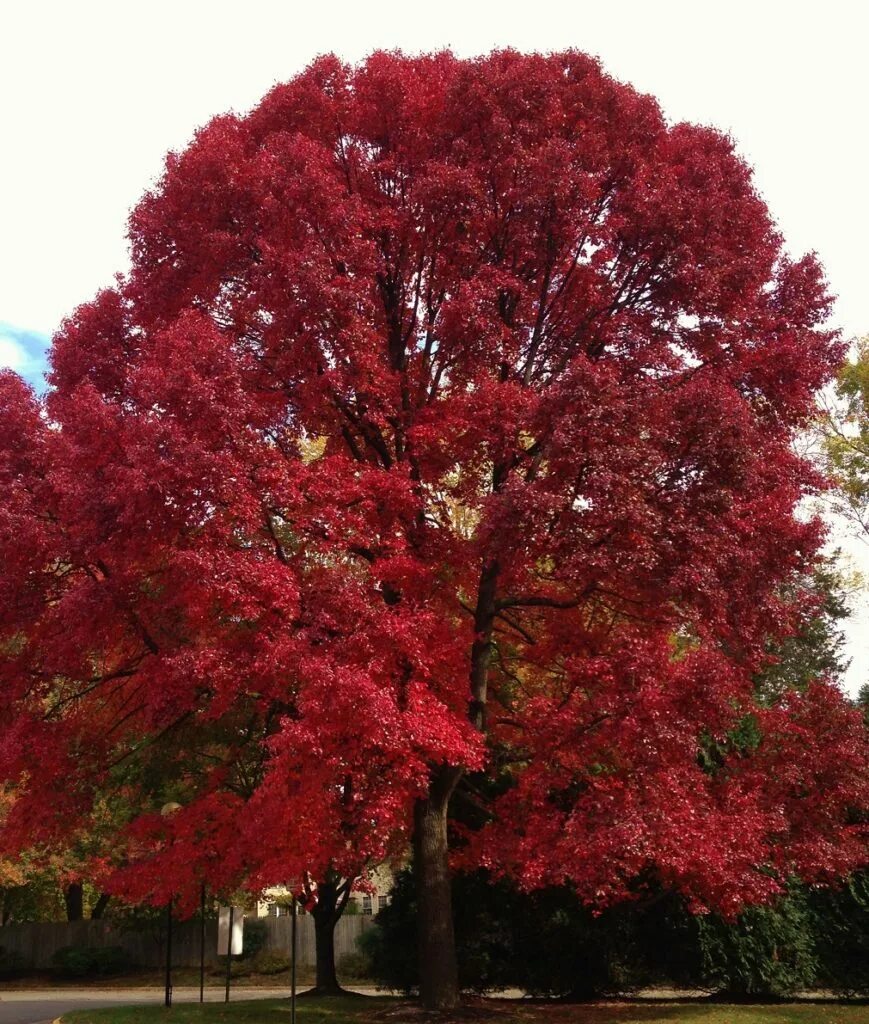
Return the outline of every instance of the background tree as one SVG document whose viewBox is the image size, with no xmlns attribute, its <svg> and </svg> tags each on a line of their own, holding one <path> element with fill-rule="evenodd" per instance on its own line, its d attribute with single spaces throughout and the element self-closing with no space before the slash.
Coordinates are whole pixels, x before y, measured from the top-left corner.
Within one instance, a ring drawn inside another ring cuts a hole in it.
<svg viewBox="0 0 869 1024">
<path fill-rule="evenodd" d="M 103 916 L 110 902 L 110 895 L 99 888 L 99 879 L 105 876 L 111 858 L 106 840 L 110 834 L 115 836 L 122 823 L 115 819 L 108 828 L 106 806 L 98 804 L 92 817 L 86 822 L 81 822 L 77 832 L 69 834 L 64 843 L 51 848 L 37 847 L 20 850 L 12 859 L 0 858 L 0 924 L 23 921 L 54 921 L 64 917 L 69 921 L 77 921 L 89 917 L 97 919 Z M 14 794 L 6 792 L 0 800 L 0 823 L 6 817 L 14 802 Z"/>
<path fill-rule="evenodd" d="M 754 682 L 772 639 L 796 628 L 780 592 L 809 571 L 822 531 L 793 512 L 816 478 L 790 446 L 842 351 L 822 325 L 830 304 L 815 260 L 789 261 L 732 143 L 711 129 L 666 124 L 654 101 L 607 77 L 594 60 L 571 51 L 546 57 L 503 52 L 476 60 L 376 54 L 354 69 L 329 56 L 269 95 L 248 116 L 215 118 L 180 155 L 131 217 L 132 272 L 75 313 L 53 340 L 51 390 L 43 408 L 12 375 L 0 375 L 0 679 L 4 733 L 0 772 L 23 788 L 5 828 L 7 842 L 58 837 L 84 812 L 117 764 L 162 759 L 188 797 L 171 820 L 144 813 L 127 828 L 124 885 L 192 905 L 201 880 L 342 875 L 395 854 L 412 838 L 418 875 L 422 999 L 430 1008 L 455 1006 L 458 989 L 450 900 L 446 814 L 463 775 L 490 770 L 499 751 L 511 750 L 512 776 L 464 856 L 537 887 L 569 879 L 582 903 L 607 906 L 646 881 L 682 891 L 692 907 L 731 910 L 778 894 L 792 876 L 827 879 L 848 872 L 866 853 L 848 810 L 865 799 L 865 734 L 836 689 L 820 681 L 772 702 L 759 702 Z M 237 755 L 191 773 L 185 746 L 205 749 L 217 729 Z M 761 737 L 751 748 L 723 741 L 751 712 Z M 710 738 L 723 742 L 715 771 L 704 770 L 697 755 Z"/>
<path fill-rule="evenodd" d="M 820 421 L 823 460 L 827 471 L 837 486 L 831 497 L 834 506 L 865 538 L 869 538 L 869 338 L 863 338 L 856 341 L 848 358 L 839 371 L 835 392 L 824 402 L 824 413 Z"/>
<path fill-rule="evenodd" d="M 347 907 L 356 878 L 342 877 L 338 872 L 327 870 L 321 880 L 314 882 L 309 875 L 304 884 L 305 893 L 311 904 L 311 912 L 315 927 L 316 971 L 314 993 L 322 995 L 337 994 L 343 991 L 338 981 L 335 957 L 334 932 L 337 924 Z"/>
<path fill-rule="evenodd" d="M 842 687 L 849 663 L 846 654 L 845 620 L 851 616 L 851 599 L 861 583 L 843 566 L 842 553 L 838 550 L 819 561 L 810 574 L 793 582 L 782 595 L 783 600 L 799 604 L 794 633 L 770 642 L 767 649 L 770 656 L 755 680 L 759 694 L 768 701 L 773 701 L 787 691 L 804 692 L 816 679 L 827 679 Z"/>
<path fill-rule="evenodd" d="M 864 718 L 864 722 L 869 726 L 869 683 L 865 683 L 859 690 L 856 698 L 855 703 L 862 713 Z"/>
</svg>

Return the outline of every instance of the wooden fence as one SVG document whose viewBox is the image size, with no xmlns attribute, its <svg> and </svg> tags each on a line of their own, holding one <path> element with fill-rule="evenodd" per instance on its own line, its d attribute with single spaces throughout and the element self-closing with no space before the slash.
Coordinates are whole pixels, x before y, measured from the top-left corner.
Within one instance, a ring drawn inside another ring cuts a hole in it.
<svg viewBox="0 0 869 1024">
<path fill-rule="evenodd" d="M 120 946 L 128 953 L 132 965 L 143 967 L 161 967 L 165 962 L 165 926 L 163 921 L 136 925 L 106 919 L 93 921 L 9 924 L 0 928 L 0 946 L 23 957 L 27 966 L 36 969 L 50 968 L 54 954 L 58 949 L 69 946 L 85 947 Z M 174 923 L 172 939 L 172 959 L 175 966 L 198 966 L 200 954 L 200 926 L 197 920 Z M 336 962 L 356 952 L 359 938 L 373 923 L 372 916 L 352 915 L 339 919 L 335 931 Z M 246 922 L 257 920 L 264 924 L 266 931 L 265 949 L 290 957 L 291 943 L 291 917 L 267 918 L 246 918 Z M 308 914 L 298 917 L 298 967 L 314 967 L 315 961 L 314 920 Z M 206 962 L 212 965 L 216 960 L 217 921 L 206 921 Z"/>
</svg>

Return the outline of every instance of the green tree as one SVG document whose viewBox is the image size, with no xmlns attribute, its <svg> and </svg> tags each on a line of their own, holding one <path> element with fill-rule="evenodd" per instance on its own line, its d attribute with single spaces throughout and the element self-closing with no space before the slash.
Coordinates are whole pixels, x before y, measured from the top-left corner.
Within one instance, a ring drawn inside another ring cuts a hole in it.
<svg viewBox="0 0 869 1024">
<path fill-rule="evenodd" d="M 862 710 L 867 727 L 869 727 L 869 683 L 864 683 L 860 688 L 855 699 L 856 705 Z"/>
<path fill-rule="evenodd" d="M 869 538 L 869 335 L 855 342 L 852 355 L 843 365 L 838 376 L 835 397 L 827 402 L 820 423 L 822 458 L 827 472 L 838 487 L 831 498 L 835 507 L 865 538 Z"/>
<path fill-rule="evenodd" d="M 770 702 L 791 690 L 803 691 L 810 682 L 820 677 L 841 678 L 849 666 L 843 623 L 850 616 L 849 597 L 857 583 L 841 567 L 841 551 L 836 551 L 825 561 L 819 562 L 814 572 L 783 596 L 803 609 L 801 620 L 792 635 L 769 645 L 770 661 L 756 679 L 758 690 Z"/>
</svg>

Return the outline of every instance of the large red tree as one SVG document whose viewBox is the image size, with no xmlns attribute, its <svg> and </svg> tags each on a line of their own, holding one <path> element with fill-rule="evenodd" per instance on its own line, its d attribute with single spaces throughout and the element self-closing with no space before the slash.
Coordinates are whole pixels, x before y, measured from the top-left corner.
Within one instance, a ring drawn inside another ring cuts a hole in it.
<svg viewBox="0 0 869 1024">
<path fill-rule="evenodd" d="M 752 682 L 772 638 L 792 628 L 792 613 L 776 596 L 812 563 L 820 527 L 794 513 L 815 478 L 790 446 L 842 352 L 823 324 L 830 304 L 815 259 L 790 260 L 730 140 L 711 129 L 667 124 L 654 101 L 607 77 L 595 61 L 574 51 L 542 57 L 503 52 L 476 60 L 377 53 L 357 68 L 323 57 L 244 116 L 220 116 L 200 131 L 131 216 L 132 271 L 69 318 L 53 341 L 51 388 L 43 406 L 13 377 L 0 378 L 0 634 L 3 731 L 0 771 L 19 788 L 6 840 L 51 841 L 111 783 L 143 795 L 154 772 L 175 778 L 185 806 L 168 820 L 144 813 L 123 836 L 130 864 L 115 886 L 157 899 L 211 885 L 357 870 L 413 841 L 419 880 L 423 1001 L 446 1008 L 458 999 L 448 889 L 447 809 L 468 772 L 498 771 L 503 792 L 463 852 L 534 885 L 567 878 L 589 902 L 621 899 L 651 881 L 681 888 L 697 906 L 727 909 L 772 896 L 788 876 L 830 879 L 863 860 L 863 839 L 848 814 L 864 800 L 864 737 L 836 691 L 824 681 L 773 706 L 759 706 Z"/>
</svg>

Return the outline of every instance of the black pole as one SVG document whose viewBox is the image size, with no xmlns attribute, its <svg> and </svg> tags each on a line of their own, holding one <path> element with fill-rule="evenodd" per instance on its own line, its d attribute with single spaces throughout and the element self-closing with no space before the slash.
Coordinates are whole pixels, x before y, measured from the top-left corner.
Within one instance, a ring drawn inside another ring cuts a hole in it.
<svg viewBox="0 0 869 1024">
<path fill-rule="evenodd" d="M 292 896 L 292 912 L 291 937 L 292 955 L 291 978 L 291 1020 L 290 1024 L 296 1024 L 296 999 L 297 977 L 297 903 L 295 895 Z"/>
<path fill-rule="evenodd" d="M 165 977 L 165 996 L 164 1003 L 167 1008 L 171 1007 L 172 1001 L 171 967 L 172 961 L 172 899 L 171 896 L 167 905 L 166 924 L 166 954 Z"/>
<path fill-rule="evenodd" d="M 201 886 L 200 899 L 200 984 L 199 1001 L 201 1005 L 204 1001 L 205 961 L 205 949 L 206 927 L 205 922 L 206 900 L 206 890 L 204 881 Z"/>
<path fill-rule="evenodd" d="M 225 989 L 225 1002 L 228 1003 L 230 999 L 231 962 L 233 939 L 233 925 L 234 907 L 230 905 L 229 912 L 229 930 L 227 948 L 227 959 Z"/>
</svg>

